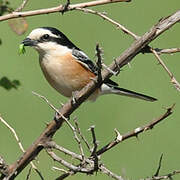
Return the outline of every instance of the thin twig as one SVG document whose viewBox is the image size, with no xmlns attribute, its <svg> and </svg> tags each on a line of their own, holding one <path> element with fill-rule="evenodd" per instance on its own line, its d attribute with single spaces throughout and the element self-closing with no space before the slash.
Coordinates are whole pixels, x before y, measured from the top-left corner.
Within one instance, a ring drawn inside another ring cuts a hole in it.
<svg viewBox="0 0 180 180">
<path fill-rule="evenodd" d="M 80 128 L 76 117 L 73 119 L 76 127 L 76 129 L 79 135 L 84 142 L 87 147 L 87 148 L 91 153 L 91 148 L 86 138 L 85 139 L 85 135 L 84 137 L 83 135 Z"/>
<path fill-rule="evenodd" d="M 13 12 L 18 12 L 22 11 L 22 10 L 26 5 L 29 0 L 23 0 L 22 4 Z"/>
<path fill-rule="evenodd" d="M 98 145 L 96 139 L 95 131 L 94 130 L 95 126 L 91 126 L 90 129 L 92 135 L 93 143 L 94 146 L 92 152 L 91 156 L 94 156 L 96 153 Z"/>
<path fill-rule="evenodd" d="M 92 168 L 87 168 L 76 166 L 64 160 L 58 156 L 52 151 L 50 149 L 46 149 L 47 152 L 50 157 L 54 160 L 58 162 L 64 166 L 65 167 L 74 172 L 76 172 L 87 173 L 87 174 L 92 171 Z"/>
<path fill-rule="evenodd" d="M 53 170 L 57 170 L 64 173 L 68 173 L 68 171 L 64 169 L 53 166 L 52 169 Z"/>
<path fill-rule="evenodd" d="M 172 54 L 180 52 L 180 48 L 175 48 L 163 49 L 155 48 L 154 50 L 159 54 L 157 55 L 166 54 Z"/>
<path fill-rule="evenodd" d="M 2 21 L 15 18 L 31 16 L 46 14 L 54 13 L 59 12 L 63 12 L 64 10 L 64 6 L 62 5 L 58 5 L 60 6 L 49 8 L 36 10 L 21 12 L 14 12 L 6 15 L 0 16 L 0 21 Z M 122 2 L 130 2 L 130 0 L 100 0 L 96 1 L 97 0 L 93 1 L 85 2 L 82 3 L 69 5 L 68 8 L 69 12 L 71 10 L 73 10 L 79 7 L 80 8 L 96 6 L 101 5 L 113 3 Z"/>
<path fill-rule="evenodd" d="M 14 131 L 14 127 L 13 129 L 0 115 L 0 121 L 11 131 L 15 138 L 21 151 L 24 153 L 25 151 L 21 142 L 15 130 Z M 30 162 L 31 165 L 34 170 L 38 173 L 42 180 L 43 180 L 43 177 L 41 173 L 38 169 L 33 162 Z"/>
<path fill-rule="evenodd" d="M 138 135 L 139 134 L 148 130 L 151 130 L 154 126 L 158 124 L 163 120 L 169 116 L 173 113 L 172 110 L 173 109 L 175 105 L 173 104 L 171 107 L 167 108 L 167 110 L 164 114 L 159 117 L 155 119 L 149 123 L 141 127 L 139 127 L 128 133 L 124 135 L 120 135 L 120 138 L 118 138 L 116 136 L 115 140 L 112 141 L 103 147 L 101 149 L 97 151 L 97 154 L 98 156 L 102 154 L 108 150 L 115 146 L 121 142 L 129 138 L 133 137 L 137 137 Z M 118 139 L 118 141 L 116 140 Z"/>
<path fill-rule="evenodd" d="M 36 92 L 32 91 L 33 94 L 42 99 L 51 107 L 54 111 L 62 117 L 71 129 L 73 129 L 73 127 L 66 117 L 61 113 L 60 112 L 56 107 L 55 109 L 55 106 L 51 103 L 50 102 L 45 96 L 41 95 Z"/>
<path fill-rule="evenodd" d="M 45 146 L 46 150 L 47 148 L 50 149 L 55 149 L 59 151 L 64 153 L 65 154 L 70 156 L 74 159 L 76 159 L 82 162 L 84 161 L 84 163 L 87 162 L 85 163 L 93 165 L 95 163 L 90 159 L 84 157 L 83 159 L 82 155 L 78 154 L 67 149 L 57 144 L 55 143 L 57 142 L 51 141 L 47 142 L 46 142 Z"/>
<path fill-rule="evenodd" d="M 165 175 L 158 176 L 154 176 L 150 178 L 145 178 L 140 180 L 161 180 L 165 179 L 172 180 L 172 177 L 176 175 L 180 174 L 180 170 L 175 170 Z"/>
<path fill-rule="evenodd" d="M 124 180 L 122 177 L 114 173 L 108 169 L 102 164 L 99 166 L 99 168 L 101 171 L 103 173 L 116 180 Z"/>
<path fill-rule="evenodd" d="M 94 145 L 91 156 L 93 158 L 94 162 L 94 167 L 93 172 L 96 171 L 98 171 L 99 161 L 97 154 L 97 149 L 98 145 L 97 142 L 94 127 L 95 129 L 95 126 L 91 126 L 90 129 L 92 134 L 93 144 Z"/>
<path fill-rule="evenodd" d="M 98 75 L 97 74 L 98 78 L 97 76 L 97 82 L 101 82 L 102 80 L 102 73 L 101 75 L 102 67 L 102 57 L 101 56 L 102 52 L 101 47 L 100 49 L 98 42 L 96 45 L 96 52 L 97 60 L 96 65 L 97 63 L 98 71 L 97 69 L 98 73 L 97 71 Z"/>
<path fill-rule="evenodd" d="M 83 160 L 84 158 L 84 153 L 80 139 L 78 137 L 76 129 L 68 120 L 65 120 L 67 124 L 68 124 L 74 135 L 74 138 L 78 144 L 79 149 Z"/>
<path fill-rule="evenodd" d="M 161 168 L 162 162 L 163 154 L 161 154 L 159 161 L 158 167 L 155 174 L 154 175 L 154 176 L 158 176 Z"/>
<path fill-rule="evenodd" d="M 32 95 L 33 94 L 42 99 L 56 112 L 58 112 L 58 108 L 57 110 L 49 101 L 46 97 L 41 95 L 36 92 L 32 91 Z"/>
<path fill-rule="evenodd" d="M 70 171 L 70 172 L 62 174 L 62 175 L 55 179 L 56 180 L 62 180 L 66 178 L 71 175 L 74 175 L 75 173 Z"/>
<path fill-rule="evenodd" d="M 59 112 L 60 111 L 56 108 L 55 107 L 51 102 L 50 104 L 50 102 L 45 96 L 41 95 L 36 92 L 32 91 L 33 94 L 42 99 L 57 113 L 64 119 L 68 126 L 72 129 L 74 129 L 74 128 L 65 116 L 63 116 L 63 114 Z"/>
<path fill-rule="evenodd" d="M 34 167 L 34 163 L 32 167 L 33 167 L 33 168 L 39 176 L 41 180 L 45 180 L 43 176 L 42 175 L 42 174 L 38 169 Z M 32 162 L 31 163 L 32 165 Z"/>
<path fill-rule="evenodd" d="M 115 76 L 119 73 L 115 72 L 109 68 L 106 64 L 102 63 L 102 66 L 109 72 Z"/>
<path fill-rule="evenodd" d="M 46 141 L 45 148 L 50 148 L 55 149 L 68 155 L 71 156 L 71 157 L 76 159 L 82 161 L 82 156 L 67 149 L 57 144 L 55 143 L 57 142 L 52 141 L 48 141 L 47 143 Z"/>
<path fill-rule="evenodd" d="M 80 140 L 77 135 L 76 128 L 75 130 L 74 126 L 72 130 L 74 134 L 74 137 L 76 141 L 78 144 L 79 149 L 83 160 L 84 160 L 85 157 L 83 148 Z"/>
<path fill-rule="evenodd" d="M 19 147 L 24 154 L 25 151 L 19 138 L 15 130 L 14 131 L 14 127 L 13 129 L 0 115 L 0 121 L 11 131 L 15 138 L 17 142 Z"/>
<path fill-rule="evenodd" d="M 26 177 L 26 180 L 29 180 L 30 178 L 32 167 L 32 165 L 29 169 L 28 173 Z"/>
<path fill-rule="evenodd" d="M 59 112 L 59 110 L 54 107 L 45 96 L 43 96 L 35 92 L 32 92 L 33 94 L 39 97 L 45 101 L 54 111 L 62 116 L 65 121 L 72 131 L 74 135 L 74 137 L 76 141 L 78 144 L 78 146 L 80 150 L 82 157 L 84 157 L 84 154 L 81 142 L 77 135 L 77 133 L 75 127 L 70 123 L 68 119 Z"/>
<path fill-rule="evenodd" d="M 68 171 L 64 169 L 53 166 L 52 168 L 53 170 L 57 170 L 64 173 L 64 174 L 61 175 L 57 178 L 54 180 L 62 180 L 71 175 L 72 175 L 76 174 L 74 172 L 69 170 L 70 171 Z"/>
<path fill-rule="evenodd" d="M 158 61 L 162 66 L 169 76 L 171 80 L 171 82 L 178 91 L 180 91 L 180 84 L 179 83 L 171 72 L 160 57 L 156 51 L 157 50 L 151 49 L 152 52 Z"/>
<path fill-rule="evenodd" d="M 82 8 L 77 7 L 76 10 L 78 10 L 82 11 L 86 13 L 89 13 L 99 16 L 105 20 L 106 20 L 114 25 L 119 29 L 120 29 L 125 33 L 132 36 L 136 41 L 139 37 L 140 36 L 138 36 L 129 30 L 119 23 L 117 22 L 105 15 L 105 13 L 101 13 L 93 10 L 92 9 Z"/>
</svg>

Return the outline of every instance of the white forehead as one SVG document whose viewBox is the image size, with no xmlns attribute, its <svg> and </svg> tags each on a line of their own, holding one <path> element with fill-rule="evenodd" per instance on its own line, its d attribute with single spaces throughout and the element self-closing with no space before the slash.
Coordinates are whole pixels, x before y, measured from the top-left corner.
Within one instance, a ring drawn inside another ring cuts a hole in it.
<svg viewBox="0 0 180 180">
<path fill-rule="evenodd" d="M 42 28 L 36 28 L 38 29 L 34 29 L 28 36 L 28 38 L 33 39 L 38 39 L 44 35 L 45 34 L 47 34 L 51 36 L 52 37 L 56 37 L 57 39 L 58 36 L 52 33 L 50 30 Z"/>
</svg>

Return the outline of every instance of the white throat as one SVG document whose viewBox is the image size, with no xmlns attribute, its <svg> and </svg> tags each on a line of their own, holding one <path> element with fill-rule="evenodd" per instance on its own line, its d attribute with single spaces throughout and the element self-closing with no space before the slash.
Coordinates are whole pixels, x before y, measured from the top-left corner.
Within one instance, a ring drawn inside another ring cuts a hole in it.
<svg viewBox="0 0 180 180">
<path fill-rule="evenodd" d="M 40 56 L 41 59 L 45 59 L 44 58 L 46 59 L 62 56 L 69 52 L 72 52 L 72 50 L 65 46 L 60 45 L 55 43 L 56 42 L 44 42 L 46 43 L 42 42 L 44 43 L 39 43 L 35 48 L 38 52 Z"/>
</svg>

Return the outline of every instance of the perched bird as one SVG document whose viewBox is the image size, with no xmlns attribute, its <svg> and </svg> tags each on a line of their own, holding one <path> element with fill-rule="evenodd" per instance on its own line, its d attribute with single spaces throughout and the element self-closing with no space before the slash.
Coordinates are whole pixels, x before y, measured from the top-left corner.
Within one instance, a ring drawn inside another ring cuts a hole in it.
<svg viewBox="0 0 180 180">
<path fill-rule="evenodd" d="M 33 30 L 28 36 L 28 37 L 21 42 L 25 46 L 32 46 L 39 54 L 39 62 L 42 70 L 45 77 L 52 87 L 56 89 L 59 93 L 67 97 L 71 97 L 73 92 L 79 91 L 91 81 L 97 74 L 97 67 L 83 51 L 76 46 L 61 32 L 57 29 L 52 27 L 42 27 Z M 148 101 L 154 101 L 158 100 L 152 97 L 122 88 L 118 87 L 117 83 L 109 79 L 105 81 L 99 89 L 94 92 L 89 98 L 89 100 L 95 100 L 99 95 L 108 94 L 115 94 L 127 96 L 145 100 Z"/>
</svg>

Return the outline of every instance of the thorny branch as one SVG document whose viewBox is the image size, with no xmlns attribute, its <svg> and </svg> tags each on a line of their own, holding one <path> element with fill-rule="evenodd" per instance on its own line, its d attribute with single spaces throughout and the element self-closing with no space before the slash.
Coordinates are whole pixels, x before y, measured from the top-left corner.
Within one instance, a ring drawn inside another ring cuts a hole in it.
<svg viewBox="0 0 180 180">
<path fill-rule="evenodd" d="M 172 15 L 162 19 L 146 33 L 141 37 L 138 36 L 132 33 L 122 26 L 109 18 L 101 13 L 96 14 L 114 24 L 120 28 L 125 32 L 131 35 L 136 41 L 113 62 L 106 70 L 102 71 L 102 81 L 97 83 L 93 81 L 91 82 L 77 94 L 76 102 L 72 106 L 72 100 L 70 100 L 58 111 L 52 107 L 58 114 L 55 120 L 51 121 L 46 128 L 39 137 L 16 162 L 9 166 L 7 170 L 7 175 L 0 177 L 0 179 L 7 180 L 11 180 L 15 178 L 38 154 L 42 149 L 46 147 L 46 143 L 51 140 L 56 131 L 59 129 L 64 121 L 68 122 L 68 118 L 98 87 L 100 87 L 104 80 L 109 78 L 114 74 L 111 72 L 116 72 L 120 68 L 127 64 L 139 53 L 153 40 L 165 31 L 172 27 L 175 24 L 180 21 L 180 11 L 178 11 Z M 117 135 L 116 139 L 105 146 L 98 151 L 94 152 L 97 156 L 105 152 L 124 140 L 138 135 L 146 130 L 153 128 L 156 124 L 160 122 L 167 117 L 172 113 L 172 107 L 170 107 L 165 114 L 145 126 L 137 128 L 133 131 L 124 135 L 122 135 L 116 130 Z M 0 17 L 0 21 L 3 21 L 9 19 L 21 17 L 31 16 L 49 13 L 60 12 L 64 12 L 64 6 L 60 4 L 60 6 L 52 8 L 37 10 L 33 11 L 19 12 L 15 12 Z M 111 3 L 120 2 L 130 2 L 127 0 L 101 0 L 97 1 L 94 1 L 76 4 L 72 5 L 68 4 L 66 11 L 73 10 L 80 8 L 84 8 L 94 6 Z M 60 158 L 59 161 L 64 162 L 66 165 L 71 167 L 71 164 L 68 164 Z M 69 171 L 68 173 L 64 174 L 64 178 L 70 175 Z M 55 154 L 49 150 L 49 153 L 55 157 Z M 92 161 L 92 159 L 88 159 L 84 158 L 85 161 Z M 115 180 L 122 177 L 114 176 Z M 106 170 L 107 174 L 111 174 L 112 173 Z M 80 170 L 86 172 L 87 172 L 87 169 Z M 73 168 L 80 168 L 77 166 L 73 166 Z M 179 173 L 179 171 L 175 171 L 172 173 Z M 91 13 L 95 14 L 97 13 L 92 11 Z M 173 53 L 178 51 L 180 51 L 176 49 Z M 79 157 L 82 159 L 82 156 Z M 103 168 L 100 169 L 103 171 Z"/>
<path fill-rule="evenodd" d="M 102 172 L 108 176 L 111 177 L 116 180 L 125 180 L 125 179 L 118 175 L 114 173 L 108 169 L 102 164 L 100 164 L 99 168 L 101 172 Z"/>
<path fill-rule="evenodd" d="M 77 131 L 75 127 L 71 125 L 69 121 L 66 121 L 66 124 L 67 122 L 74 135 L 74 139 L 75 139 L 78 145 L 82 158 L 83 160 L 84 158 L 84 150 L 83 150 L 81 142 L 77 134 Z"/>
<path fill-rule="evenodd" d="M 18 12 L 22 11 L 22 10 L 26 5 L 29 0 L 23 0 L 22 4 L 13 12 Z"/>
<path fill-rule="evenodd" d="M 143 131 L 151 130 L 155 125 L 159 123 L 166 118 L 172 114 L 172 110 L 174 106 L 173 104 L 171 107 L 167 108 L 167 111 L 162 115 L 158 118 L 153 120 L 152 122 L 148 123 L 148 124 L 141 127 L 139 127 L 128 133 L 123 135 L 119 135 L 121 134 L 116 132 L 117 135 L 115 139 L 97 151 L 97 154 L 98 156 L 102 154 L 113 147 L 125 140 L 131 137 L 136 137 L 140 134 L 139 133 L 145 132 Z"/>
<path fill-rule="evenodd" d="M 59 12 L 64 12 L 64 5 L 58 5 L 60 6 L 50 8 L 37 10 L 21 12 L 14 12 L 6 15 L 0 16 L 0 21 L 2 21 L 15 18 L 31 16 L 46 14 L 54 13 Z M 68 5 L 68 8 L 67 6 L 66 11 L 70 11 L 75 9 L 78 8 L 82 8 L 95 6 L 107 4 L 111 3 L 124 2 L 130 2 L 130 0 L 99 0 L 97 1 L 83 2 L 83 3 Z"/>
<path fill-rule="evenodd" d="M 150 178 L 140 179 L 143 180 L 160 180 L 165 179 L 172 180 L 172 177 L 176 175 L 180 174 L 180 170 L 175 170 L 165 175 L 159 176 L 154 176 Z"/>
<path fill-rule="evenodd" d="M 155 177 L 158 176 L 161 168 L 162 162 L 163 154 L 161 154 L 159 161 L 158 167 L 155 174 L 154 175 Z"/>
<path fill-rule="evenodd" d="M 24 153 L 25 151 L 19 138 L 15 130 L 14 131 L 14 127 L 13 129 L 0 115 L 0 121 L 11 131 L 15 138 L 21 151 Z"/>
<path fill-rule="evenodd" d="M 50 103 L 48 99 L 45 97 L 35 92 L 32 92 L 32 93 L 45 101 L 57 114 L 55 115 L 60 115 L 62 116 L 64 120 L 70 128 L 72 131 L 74 135 L 74 139 L 78 142 L 78 144 L 82 157 L 84 157 L 84 153 L 82 147 L 81 142 L 77 135 L 77 131 L 75 127 L 68 121 L 68 119 L 61 114 L 58 109 L 55 108 L 52 104 L 53 103 Z M 77 123 L 76 124 L 77 126 Z"/>
<path fill-rule="evenodd" d="M 154 49 L 151 49 L 152 52 L 155 56 L 158 61 L 162 66 L 167 73 L 171 79 L 171 82 L 178 91 L 180 91 L 180 84 L 179 83 L 171 72 L 162 60 L 158 54 Z"/>
<path fill-rule="evenodd" d="M 159 49 L 157 48 L 153 49 L 148 46 L 147 47 L 147 48 L 145 47 L 142 52 L 145 53 L 153 53 L 160 63 L 168 73 L 171 79 L 171 81 L 177 90 L 180 91 L 180 85 L 179 83 L 163 62 L 158 55 L 165 54 L 171 54 L 175 53 L 180 52 L 180 48 L 163 49 Z M 139 36 L 138 36 L 129 30 L 119 23 L 113 20 L 107 16 L 106 15 L 105 13 L 101 13 L 90 9 L 84 8 L 76 8 L 76 10 L 78 10 L 82 11 L 86 13 L 90 13 L 99 16 L 105 20 L 111 23 L 116 26 L 116 27 L 120 29 L 125 33 L 131 36 L 136 40 L 137 40 L 141 37 Z M 102 66 L 114 75 L 117 75 L 117 73 L 113 71 L 109 68 L 103 63 L 100 65 Z M 100 76 L 99 77 L 99 72 L 98 75 L 98 80 Z M 97 50 L 97 47 L 96 48 Z"/>
<path fill-rule="evenodd" d="M 180 52 L 180 48 L 175 48 L 163 49 L 155 48 L 154 50 L 159 54 L 157 55 L 166 54 L 171 54 Z"/>
<path fill-rule="evenodd" d="M 77 118 L 74 118 L 74 122 L 76 127 L 76 129 L 79 135 L 84 142 L 88 150 L 91 152 L 91 148 L 87 140 L 83 135 L 79 126 L 78 121 L 77 123 Z"/>
<path fill-rule="evenodd" d="M 13 179 L 24 169 L 31 160 L 33 160 L 44 147 L 43 145 L 47 139 L 51 139 L 55 133 L 61 126 L 64 121 L 64 117 L 69 117 L 87 98 L 99 87 L 100 87 L 103 82 L 99 83 L 98 84 L 93 81 L 90 82 L 90 83 L 79 92 L 77 94 L 76 101 L 72 106 L 72 99 L 69 100 L 59 111 L 59 119 L 58 116 L 54 122 L 54 120 L 50 122 L 46 128 L 39 137 L 27 150 L 23 156 L 19 159 L 8 168 L 8 174 L 9 176 L 5 178 L 11 180 Z M 153 40 L 156 38 L 165 31 L 170 28 L 175 24 L 180 21 L 180 11 L 177 11 L 177 12 L 161 20 L 146 33 L 136 41 L 116 59 L 116 63 L 114 62 L 108 67 L 112 70 L 115 71 L 121 67 L 122 67 L 128 63 L 146 46 Z M 103 81 L 111 77 L 113 75 L 108 71 L 103 69 L 102 73 L 102 77 Z"/>
<path fill-rule="evenodd" d="M 50 149 L 55 149 L 68 155 L 74 159 L 80 160 L 80 164 L 71 166 L 71 164 L 61 158 L 51 151 L 48 151 L 48 153 L 52 158 L 60 163 L 70 170 L 69 171 L 68 174 L 66 171 L 66 176 L 76 174 L 77 172 L 86 173 L 91 173 L 95 172 L 99 170 L 103 173 L 108 175 L 113 178 L 118 180 L 122 180 L 123 178 L 122 177 L 117 175 L 106 168 L 105 167 L 102 163 L 99 163 L 100 157 L 99 155 L 103 154 L 103 153 L 112 148 L 114 143 L 114 146 L 123 141 L 128 139 L 132 137 L 137 137 L 138 135 L 139 134 L 152 129 L 152 128 L 170 115 L 171 115 L 174 105 L 169 108 L 168 108 L 166 112 L 158 118 L 153 120 L 153 121 L 144 126 L 140 127 L 137 128 L 132 131 L 131 132 L 124 135 L 120 135 L 120 134 L 116 129 L 116 136 L 115 140 L 110 143 L 109 144 L 106 148 L 106 150 L 104 147 L 97 151 L 97 142 L 94 129 L 94 126 L 91 126 L 90 128 L 92 135 L 93 142 L 94 146 L 93 151 L 89 158 L 85 157 L 86 156 L 83 157 L 79 154 L 77 154 L 65 148 L 58 145 L 54 142 L 50 141 L 46 143 L 45 148 Z M 153 177 L 158 177 L 160 168 L 161 167 L 162 155 L 159 162 L 159 164 L 158 169 Z"/>
<path fill-rule="evenodd" d="M 101 13 L 93 10 L 92 9 L 82 8 L 77 7 L 76 10 L 78 10 L 82 11 L 86 13 L 89 13 L 100 16 L 100 17 L 116 26 L 119 30 L 120 29 L 125 33 L 131 35 L 134 39 L 135 40 L 136 40 L 140 37 L 138 36 L 129 30 L 119 23 L 112 19 L 108 17 L 105 13 Z"/>
<path fill-rule="evenodd" d="M 70 163 L 69 163 L 65 161 L 61 158 L 51 151 L 49 151 L 53 153 L 49 156 L 53 156 L 53 159 L 60 163 L 61 164 L 66 164 L 65 167 L 69 169 L 68 172 L 66 172 L 62 175 L 57 178 L 58 179 L 63 179 L 68 176 L 76 174 L 78 172 L 85 173 L 89 173 L 91 174 L 99 169 L 101 172 L 117 180 L 122 180 L 124 179 L 120 176 L 119 176 L 112 172 L 103 165 L 102 163 L 98 164 L 98 159 L 94 159 L 92 156 L 92 155 L 88 158 L 84 157 L 84 160 L 80 154 L 77 154 L 67 149 L 56 144 L 55 142 L 51 141 L 49 143 L 48 141 L 45 148 L 50 149 L 55 149 L 60 151 L 67 155 L 68 155 L 74 159 L 76 159 L 80 161 L 80 163 L 77 167 L 77 165 L 72 167 L 71 169 Z M 94 141 L 96 141 L 94 135 L 93 136 Z M 60 169 L 60 171 L 64 172 L 64 170 Z M 59 169 L 55 167 L 55 169 Z M 97 155 L 96 157 L 98 158 Z M 82 171 L 83 168 L 83 172 Z"/>
</svg>

